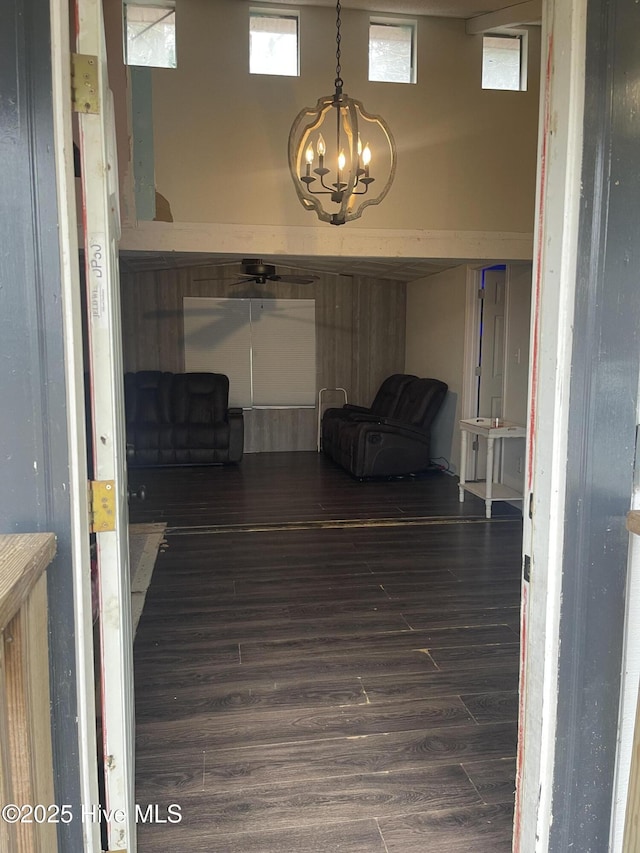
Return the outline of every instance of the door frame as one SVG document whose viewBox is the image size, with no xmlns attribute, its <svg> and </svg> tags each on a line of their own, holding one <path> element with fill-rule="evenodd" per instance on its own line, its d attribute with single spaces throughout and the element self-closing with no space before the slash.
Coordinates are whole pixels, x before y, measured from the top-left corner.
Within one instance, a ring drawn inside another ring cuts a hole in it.
<svg viewBox="0 0 640 853">
<path fill-rule="evenodd" d="M 73 805 L 74 823 L 80 823 L 85 853 L 98 853 L 103 849 L 98 808 L 103 804 L 115 817 L 108 821 L 109 847 L 136 849 L 133 780 L 132 694 L 122 673 L 113 639 L 109 641 L 109 665 L 102 668 L 102 681 L 108 675 L 109 687 L 103 691 L 102 712 L 106 738 L 104 746 L 97 743 L 96 683 L 93 614 L 89 546 L 89 519 L 86 404 L 96 408 L 91 394 L 85 399 L 85 358 L 82 332 L 85 310 L 81 298 L 77 196 L 74 169 L 71 58 L 70 32 L 85 33 L 81 51 L 100 56 L 105 48 L 100 43 L 101 0 L 77 0 L 75 7 L 84 27 L 71 26 L 74 5 L 60 0 L 50 0 L 51 20 L 52 100 L 55 120 L 54 143 L 58 191 L 58 223 L 65 308 L 65 347 L 69 390 L 68 435 L 74 503 L 73 545 L 75 653 L 78 688 L 78 747 L 72 751 L 78 758 L 81 794 L 80 802 Z M 116 514 L 126 521 L 113 532 L 97 533 L 98 553 L 111 569 L 124 547 L 117 544 L 128 539 L 126 479 L 124 437 L 119 451 L 117 412 L 111 410 L 110 392 L 98 395 L 103 441 L 92 442 L 99 452 L 94 459 L 94 479 L 114 479 L 116 484 Z M 119 215 L 117 207 L 117 170 L 112 162 L 97 172 L 95 164 L 108 162 L 104 149 L 92 159 L 92 168 L 86 173 L 103 175 L 108 202 L 94 201 L 92 209 L 100 213 L 87 224 L 87 210 L 82 213 L 87 232 L 108 234 L 112 226 L 119 230 Z M 100 601 L 109 601 L 110 615 L 101 625 L 102 641 L 120 631 L 132 659 L 129 585 L 124 583 L 128 595 L 116 596 L 112 571 L 102 572 Z M 118 344 L 112 340 L 106 347 L 104 341 L 111 306 L 105 311 L 92 363 L 111 364 L 122 385 L 122 371 L 118 369 Z M 105 134 L 98 127 L 110 128 L 108 97 L 103 97 L 100 106 L 101 114 L 81 117 L 94 140 Z M 118 276 L 114 289 L 104 288 L 105 306 L 114 301 L 118 324 L 115 334 L 120 336 Z M 105 760 L 106 803 L 101 804 L 98 759 L 103 752 Z M 104 251 L 104 276 L 110 265 Z M 128 557 L 124 571 L 128 579 Z M 123 389 L 119 390 L 123 407 Z"/>
<path fill-rule="evenodd" d="M 632 9 L 620 0 L 546 0 L 544 7 L 542 86 L 538 171 L 525 504 L 522 629 L 524 651 L 514 837 L 515 853 L 596 849 L 620 851 L 620 838 L 614 835 L 615 802 L 624 800 L 626 786 L 619 775 L 617 790 L 613 774 L 621 767 L 620 730 L 621 670 L 630 629 L 638 627 L 637 613 L 624 612 L 628 582 L 629 535 L 623 525 L 630 505 L 638 413 L 638 368 L 637 333 L 640 317 L 636 275 L 640 262 L 636 237 L 640 191 L 636 150 L 627 126 L 633 96 L 624 83 L 640 73 L 637 45 L 640 24 Z"/>
<path fill-rule="evenodd" d="M 481 264 L 467 265 L 465 305 L 465 322 L 463 356 L 463 375 L 460 414 L 461 419 L 477 418 L 478 382 L 477 368 L 480 345 L 481 301 L 478 296 L 482 283 L 483 271 L 500 264 L 505 263 L 505 344 L 508 339 L 508 318 L 507 311 L 509 303 L 509 262 L 488 261 Z M 476 452 L 473 447 L 473 442 L 468 442 L 466 464 L 466 471 L 473 472 L 473 476 L 466 479 L 474 479 L 476 475 Z M 503 410 L 504 410 L 506 354 L 505 345 L 503 363 Z M 496 466 L 502 466 L 502 459 L 496 459 Z M 457 422 L 453 428 L 458 427 Z"/>
<path fill-rule="evenodd" d="M 78 112 L 85 279 L 87 314 L 87 344 L 94 480 L 111 500 L 111 523 L 95 530 L 99 599 L 100 670 L 104 803 L 107 813 L 105 822 L 109 848 L 135 853 L 137 847 L 134 779 L 135 757 L 133 658 L 133 638 L 128 533 L 128 499 L 124 405 L 124 377 L 118 255 L 120 234 L 119 185 L 113 97 L 109 87 L 103 0 L 75 0 L 77 52 L 92 57 L 98 105 Z"/>
<path fill-rule="evenodd" d="M 461 405 L 461 419 L 467 419 L 477 416 L 478 377 L 476 373 L 480 340 L 480 300 L 477 296 L 481 286 L 482 271 L 492 264 L 484 263 L 480 265 L 468 265 L 466 269 L 465 324 L 464 339 L 463 366 L 463 379 Z M 466 470 L 473 470 L 469 466 Z"/>
<path fill-rule="evenodd" d="M 513 853 L 543 853 L 549 849 L 553 801 L 552 792 L 556 769 L 556 736 L 558 725 L 558 667 L 564 522 L 569 403 L 565 389 L 570 386 L 571 356 L 576 275 L 585 93 L 586 14 L 587 0 L 544 0 L 543 11 L 541 82 L 529 376 L 529 405 L 524 503 L 520 700 Z M 562 44 L 562 50 L 554 51 L 555 44 Z"/>
<path fill-rule="evenodd" d="M 69 4 L 61 0 L 50 0 L 53 125 L 53 148 L 56 172 L 61 279 L 64 308 L 64 339 L 67 380 L 67 434 L 70 462 L 69 470 L 72 513 L 72 558 L 74 583 L 75 647 L 77 691 L 78 756 L 81 806 L 100 803 L 98 778 L 92 595 L 88 519 L 89 515 L 87 454 L 83 338 L 82 334 L 83 314 L 79 268 L 78 232 L 72 132 Z M 85 853 L 101 853 L 100 823 L 88 821 L 81 826 Z"/>
</svg>

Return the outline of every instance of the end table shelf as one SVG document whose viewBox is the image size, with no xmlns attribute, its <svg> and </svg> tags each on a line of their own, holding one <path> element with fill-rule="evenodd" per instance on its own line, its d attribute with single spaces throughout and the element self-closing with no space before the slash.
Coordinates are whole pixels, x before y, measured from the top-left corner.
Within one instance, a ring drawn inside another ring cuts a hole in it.
<svg viewBox="0 0 640 853">
<path fill-rule="evenodd" d="M 501 419 L 485 418 L 462 419 L 459 423 L 461 431 L 461 458 L 459 488 L 459 501 L 464 503 L 464 493 L 467 491 L 485 500 L 485 513 L 487 518 L 491 518 L 492 502 L 496 500 L 523 500 L 522 493 L 504 484 L 493 482 L 494 444 L 496 439 L 517 438 L 524 438 L 527 434 L 524 426 Z M 466 467 L 468 440 L 469 434 L 487 438 L 487 480 L 466 482 Z"/>
</svg>

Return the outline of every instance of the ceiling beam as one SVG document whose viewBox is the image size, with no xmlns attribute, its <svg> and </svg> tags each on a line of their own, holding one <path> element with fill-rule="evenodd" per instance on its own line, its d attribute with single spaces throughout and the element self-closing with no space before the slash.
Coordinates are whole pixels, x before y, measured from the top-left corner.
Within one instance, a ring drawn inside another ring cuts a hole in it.
<svg viewBox="0 0 640 853">
<path fill-rule="evenodd" d="M 213 245 L 217 253 L 259 258 L 285 256 L 312 258 L 316 256 L 379 259 L 436 259 L 443 262 L 455 258 L 460 264 L 468 260 L 500 259 L 504 261 L 532 260 L 533 233 L 451 230 L 423 230 L 354 228 L 342 229 L 328 226 L 240 225 L 216 223 L 170 223 L 155 221 L 139 221 L 136 227 L 123 227 L 120 250 L 161 252 L 210 252 Z"/>
<path fill-rule="evenodd" d="M 528 0 L 526 2 L 506 7 L 502 9 L 475 17 L 466 20 L 466 32 L 470 35 L 475 35 L 500 29 L 541 23 L 542 13 L 542 0 Z"/>
</svg>

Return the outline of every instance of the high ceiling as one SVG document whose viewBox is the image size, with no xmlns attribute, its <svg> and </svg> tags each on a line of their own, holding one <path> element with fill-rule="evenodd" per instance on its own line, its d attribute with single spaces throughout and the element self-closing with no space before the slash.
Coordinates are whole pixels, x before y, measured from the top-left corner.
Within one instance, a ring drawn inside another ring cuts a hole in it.
<svg viewBox="0 0 640 853">
<path fill-rule="evenodd" d="M 284 268 L 311 272 L 350 276 L 359 276 L 408 282 L 427 277 L 471 259 L 372 258 L 263 256 L 262 261 Z M 508 8 L 514 12 L 514 20 L 518 20 L 518 5 L 527 8 L 525 19 L 539 19 L 542 3 L 529 0 L 510 2 L 506 0 L 341 0 L 341 8 L 398 15 L 443 17 L 469 19 Z M 205 266 L 211 269 L 212 277 L 225 274 L 223 267 L 238 268 L 243 256 L 178 252 L 160 253 L 125 251 L 120 254 L 123 271 L 140 272 L 155 270 L 179 269 L 189 266 Z M 278 0 L 278 5 L 336 7 L 335 0 Z"/>
</svg>

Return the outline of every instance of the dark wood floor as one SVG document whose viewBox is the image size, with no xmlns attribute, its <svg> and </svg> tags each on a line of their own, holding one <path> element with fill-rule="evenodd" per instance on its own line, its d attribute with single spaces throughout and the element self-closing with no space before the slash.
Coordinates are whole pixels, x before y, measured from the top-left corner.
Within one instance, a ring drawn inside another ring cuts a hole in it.
<svg viewBox="0 0 640 853">
<path fill-rule="evenodd" d="M 131 485 L 147 484 L 147 501 L 131 505 L 132 522 L 167 521 L 167 548 L 160 554 L 136 637 L 137 803 L 181 806 L 182 823 L 138 826 L 140 853 L 405 853 L 510 851 L 516 738 L 521 524 L 519 515 L 505 505 L 487 522 L 482 501 L 470 496 L 460 506 L 455 479 L 439 473 L 408 481 L 359 483 L 315 453 L 248 455 L 240 467 L 130 472 Z"/>
</svg>

